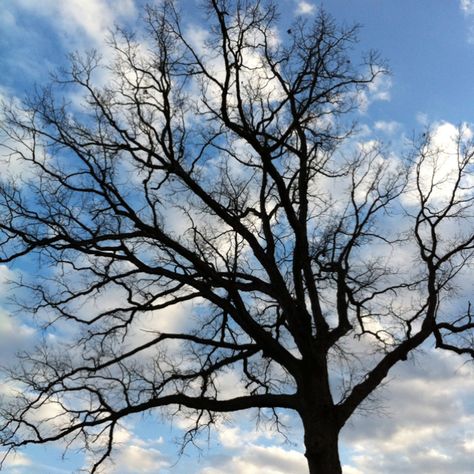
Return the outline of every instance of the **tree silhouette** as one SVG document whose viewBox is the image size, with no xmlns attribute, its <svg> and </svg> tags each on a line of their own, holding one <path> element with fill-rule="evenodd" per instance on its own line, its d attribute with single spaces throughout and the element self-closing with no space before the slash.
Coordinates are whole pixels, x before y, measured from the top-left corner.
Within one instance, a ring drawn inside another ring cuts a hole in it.
<svg viewBox="0 0 474 474">
<path fill-rule="evenodd" d="M 47 327 L 58 327 L 60 337 L 22 355 L 8 374 L 22 392 L 1 406 L 0 444 L 10 451 L 26 445 L 59 441 L 80 444 L 95 455 L 90 472 L 96 472 L 112 452 L 117 425 L 129 415 L 164 407 L 195 412 L 196 426 L 185 435 L 188 440 L 222 413 L 258 408 L 272 413 L 277 424 L 280 410 L 291 410 L 301 417 L 310 473 L 339 474 L 338 433 L 357 408 L 373 394 L 393 367 L 430 338 L 439 348 L 474 356 L 470 303 L 449 299 L 465 268 L 473 262 L 473 148 L 466 129 L 461 127 L 448 157 L 428 131 L 414 146 L 412 155 L 401 159 L 374 141 L 359 144 L 352 114 L 373 90 L 387 69 L 372 52 L 359 64 L 352 56 L 357 28 L 340 28 L 322 11 L 312 23 L 298 20 L 279 35 L 276 5 L 255 1 L 211 0 L 206 2 L 208 29 L 200 40 L 184 25 L 171 0 L 146 11 L 147 41 L 118 30 L 111 42 L 116 57 L 105 69 L 95 54 L 72 56 L 72 67 L 25 104 L 5 108 L 3 126 L 11 159 L 27 162 L 34 175 L 24 182 L 2 182 L 0 199 L 3 263 L 22 257 L 36 258 L 42 269 L 37 280 L 20 282 L 28 296 L 21 308 L 36 314 Z M 221 393 L 222 374 L 237 373 L 241 383 L 232 395 Z M 79 89 L 84 97 L 81 107 L 60 97 L 77 97 Z"/>
</svg>

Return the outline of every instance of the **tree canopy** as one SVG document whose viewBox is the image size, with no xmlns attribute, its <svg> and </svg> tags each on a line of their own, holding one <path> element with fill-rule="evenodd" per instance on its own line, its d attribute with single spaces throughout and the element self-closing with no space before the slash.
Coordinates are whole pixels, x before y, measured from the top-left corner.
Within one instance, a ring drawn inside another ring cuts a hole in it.
<svg viewBox="0 0 474 474">
<path fill-rule="evenodd" d="M 302 420 L 309 471 L 320 474 L 341 472 L 337 443 L 340 430 L 358 407 L 371 397 L 393 367 L 430 339 L 440 348 L 473 357 L 473 322 L 470 302 L 454 298 L 456 285 L 473 262 L 473 146 L 470 129 L 461 125 L 450 149 L 441 149 L 429 130 L 414 141 L 408 154 L 394 153 L 376 140 L 360 141 L 354 114 L 387 68 L 374 52 L 359 60 L 352 54 L 358 28 L 341 28 L 321 10 L 312 23 L 299 19 L 286 31 L 280 31 L 276 5 L 266 1 L 209 0 L 204 3 L 209 29 L 199 37 L 188 30 L 171 0 L 145 10 L 146 38 L 118 29 L 111 40 L 115 58 L 104 66 L 96 54 L 71 55 L 71 70 L 61 72 L 50 86 L 30 96 L 26 103 L 6 105 L 1 126 L 8 138 L 3 145 L 11 160 L 25 162 L 33 170 L 26 179 L 3 179 L 0 190 L 2 262 L 36 258 L 39 277 L 19 282 L 27 297 L 20 302 L 22 310 L 36 315 L 48 332 L 55 327 L 59 336 L 20 356 L 8 375 L 22 391 L 0 408 L 0 444 L 11 451 L 26 445 L 64 440 L 93 452 L 91 472 L 97 472 L 113 451 L 116 427 L 129 415 L 169 407 L 176 413 L 193 411 L 197 423 L 186 435 L 188 440 L 223 413 L 257 408 L 271 413 L 277 424 L 280 410 L 294 411 Z M 233 394 L 222 393 L 221 377 L 232 371 L 240 381 Z"/>
</svg>

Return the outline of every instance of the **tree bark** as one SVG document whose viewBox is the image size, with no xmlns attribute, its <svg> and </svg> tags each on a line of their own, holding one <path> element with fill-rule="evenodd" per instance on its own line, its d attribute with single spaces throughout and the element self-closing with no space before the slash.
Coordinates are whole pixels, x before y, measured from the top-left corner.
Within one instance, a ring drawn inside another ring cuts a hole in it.
<svg viewBox="0 0 474 474">
<path fill-rule="evenodd" d="M 305 435 L 304 439 L 306 448 L 305 455 L 307 459 L 310 474 L 342 474 L 342 470 L 338 450 L 338 440 L 339 430 L 329 426 L 324 430 L 325 423 L 319 423 L 318 427 L 309 427 L 305 426 Z"/>
<path fill-rule="evenodd" d="M 305 373 L 299 383 L 299 394 L 301 398 L 301 403 L 299 413 L 301 417 L 304 429 L 305 456 L 307 460 L 310 474 L 343 474 L 339 457 L 338 444 L 339 435 L 342 425 L 338 412 L 333 400 L 330 388 L 326 354 L 321 351 L 314 356 L 309 364 L 305 364 Z"/>
</svg>

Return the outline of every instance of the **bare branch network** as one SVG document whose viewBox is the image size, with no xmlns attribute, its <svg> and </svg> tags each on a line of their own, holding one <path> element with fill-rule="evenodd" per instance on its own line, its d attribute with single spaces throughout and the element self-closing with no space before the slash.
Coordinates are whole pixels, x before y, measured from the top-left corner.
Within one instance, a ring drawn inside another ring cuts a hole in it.
<svg viewBox="0 0 474 474">
<path fill-rule="evenodd" d="M 473 262 L 473 145 L 469 129 L 461 127 L 449 150 L 439 149 L 429 132 L 413 145 L 411 156 L 399 157 L 374 141 L 360 144 L 352 114 L 388 69 L 372 52 L 360 64 L 351 56 L 357 28 L 341 29 L 323 12 L 312 23 L 299 20 L 285 33 L 279 32 L 276 6 L 259 1 L 207 0 L 208 31 L 204 39 L 190 33 L 170 0 L 146 11 L 147 39 L 118 30 L 111 42 L 116 58 L 104 68 L 95 54 L 71 56 L 71 68 L 21 106 L 6 106 L 2 126 L 9 158 L 34 170 L 28 180 L 2 180 L 0 195 L 3 263 L 23 257 L 38 260 L 39 278 L 19 282 L 27 296 L 21 309 L 36 314 L 47 327 L 56 327 L 59 342 L 22 354 L 8 376 L 19 392 L 0 406 L 0 444 L 8 450 L 54 441 L 83 446 L 95 456 L 89 472 L 96 473 L 112 453 L 116 426 L 129 415 L 164 407 L 196 411 L 196 424 L 188 439 L 223 413 L 258 408 L 278 416 L 278 409 L 292 410 L 302 418 L 310 473 L 339 474 L 338 433 L 355 410 L 377 389 L 392 368 L 430 338 L 439 348 L 472 357 L 474 322 L 470 302 L 452 299 L 458 281 Z M 241 382 L 233 394 L 222 393 L 221 376 L 236 372 Z"/>
</svg>

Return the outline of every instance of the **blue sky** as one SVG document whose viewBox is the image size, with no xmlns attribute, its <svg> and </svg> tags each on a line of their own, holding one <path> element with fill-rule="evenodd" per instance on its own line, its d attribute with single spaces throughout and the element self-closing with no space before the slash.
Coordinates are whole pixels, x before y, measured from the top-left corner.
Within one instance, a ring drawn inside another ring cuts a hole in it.
<svg viewBox="0 0 474 474">
<path fill-rule="evenodd" d="M 408 137 L 430 124 L 442 134 L 460 123 L 474 124 L 474 0 L 326 0 L 322 6 L 339 21 L 346 24 L 361 23 L 359 51 L 377 49 L 389 65 L 393 74 L 376 83 L 356 117 L 367 133 L 381 136 L 397 148 Z M 439 474 L 472 472 L 472 458 L 474 454 L 474 371 L 458 357 L 435 353 L 428 344 L 415 363 L 409 361 L 397 368 L 391 376 L 391 384 L 383 389 L 375 409 L 367 417 L 361 412 L 344 430 L 341 446 L 345 474 L 371 474 L 377 472 L 415 474 L 427 473 Z M 2 0 L 0 14 L 0 97 L 5 99 L 24 98 L 34 85 L 47 83 L 49 74 L 65 63 L 67 52 L 95 48 L 107 55 L 104 39 L 113 23 L 135 26 L 143 1 L 136 0 Z M 161 425 L 157 417 L 138 417 L 124 426 L 113 472 L 124 474 L 146 473 L 253 474 L 306 473 L 306 463 L 302 454 L 301 433 L 297 421 L 288 418 L 290 443 L 263 425 L 258 433 L 253 429 L 252 414 L 245 414 L 220 425 L 211 439 L 209 447 L 204 439 L 201 452 L 191 447 L 178 462 L 177 447 L 173 442 L 187 423 L 179 420 Z M 27 450 L 12 460 L 5 470 L 6 474 L 69 473 L 84 463 L 81 453 L 69 452 L 65 460 L 61 460 L 61 447 L 41 448 Z M 33 344 L 36 336 L 31 326 L 21 318 L 9 319 L 6 306 L 0 312 L 0 360 L 10 358 L 15 351 Z M 317 1 L 280 0 L 280 7 L 289 21 L 299 15 L 312 16 L 322 5 Z M 4 283 L 11 275 L 12 270 L 0 267 L 0 296 L 6 297 L 8 291 Z M 196 18 L 195 0 L 180 1 L 189 18 Z"/>
<path fill-rule="evenodd" d="M 416 127 L 416 116 L 421 113 L 426 114 L 430 121 L 444 120 L 457 122 L 473 120 L 472 99 L 473 90 L 471 81 L 474 71 L 473 25 L 474 19 L 474 10 L 471 2 L 432 0 L 420 0 L 415 2 L 408 0 L 400 0 L 395 2 L 379 0 L 357 1 L 335 0 L 324 3 L 326 7 L 336 18 L 349 23 L 354 21 L 363 25 L 360 35 L 362 48 L 376 48 L 389 63 L 393 74 L 393 83 L 390 104 L 381 104 L 372 111 L 385 120 L 396 120 L 401 122 L 407 127 Z"/>
</svg>

